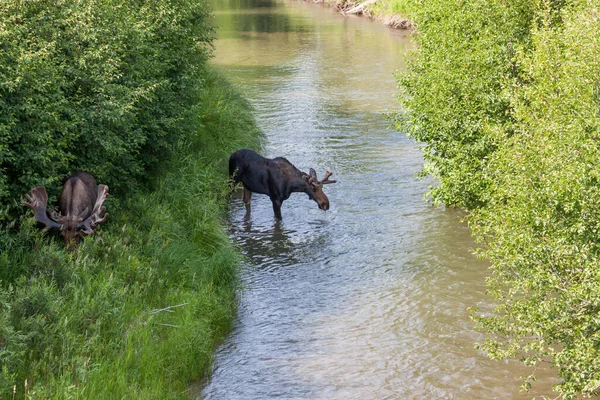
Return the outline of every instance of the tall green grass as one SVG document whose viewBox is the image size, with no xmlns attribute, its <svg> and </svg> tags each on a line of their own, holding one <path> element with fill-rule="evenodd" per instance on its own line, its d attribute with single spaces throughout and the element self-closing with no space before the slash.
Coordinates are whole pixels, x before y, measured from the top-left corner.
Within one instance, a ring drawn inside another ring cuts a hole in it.
<svg viewBox="0 0 600 400">
<path fill-rule="evenodd" d="M 247 103 L 216 73 L 209 71 L 206 78 L 207 85 L 196 113 L 201 130 L 181 139 L 153 192 L 129 193 L 126 198 L 109 198 L 109 220 L 100 227 L 98 235 L 86 238 L 75 253 L 68 253 L 58 238 L 42 234 L 28 218 L 17 233 L 8 231 L 0 232 L 0 366 L 0 397 L 116 399 L 121 398 L 187 398 L 189 384 L 207 375 L 215 346 L 227 331 L 235 311 L 236 269 L 240 260 L 223 229 L 223 217 L 226 206 L 225 196 L 228 190 L 227 159 L 230 152 L 242 146 L 259 147 L 260 136 Z"/>
<path fill-rule="evenodd" d="M 415 7 L 415 0 L 381 0 L 370 6 L 370 10 L 372 14 L 379 17 L 383 17 L 400 16 L 404 18 L 410 19 L 413 11 Z"/>
</svg>

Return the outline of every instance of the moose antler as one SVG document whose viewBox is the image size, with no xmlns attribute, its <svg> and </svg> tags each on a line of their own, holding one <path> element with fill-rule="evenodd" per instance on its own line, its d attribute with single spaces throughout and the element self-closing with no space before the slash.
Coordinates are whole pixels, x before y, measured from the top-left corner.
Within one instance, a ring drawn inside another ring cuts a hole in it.
<svg viewBox="0 0 600 400">
<path fill-rule="evenodd" d="M 46 225 L 44 232 L 52 228 L 59 228 L 63 225 L 48 217 L 47 210 L 47 202 L 48 198 L 46 190 L 43 186 L 36 187 L 26 194 L 27 201 L 23 200 L 22 199 L 21 204 L 30 208 L 34 211 L 36 221 Z"/>
<path fill-rule="evenodd" d="M 321 185 L 334 183 L 338 182 L 335 180 L 329 180 L 329 177 L 334 173 L 327 171 L 326 171 L 324 179 L 320 180 L 318 178 L 316 172 L 313 168 L 310 168 L 309 173 L 310 174 L 303 173 L 302 176 L 306 179 L 309 184 L 317 185 Z"/>
<path fill-rule="evenodd" d="M 318 182 L 323 185 L 326 184 L 336 183 L 338 181 L 334 180 L 329 180 L 329 177 L 334 173 L 327 171 L 326 171 L 324 179 Z"/>
<path fill-rule="evenodd" d="M 102 222 L 107 218 L 109 214 L 107 212 L 104 216 L 100 216 L 107 210 L 102 204 L 108 199 L 108 185 L 99 184 L 98 187 L 98 193 L 95 205 L 91 214 L 89 217 L 79 224 L 76 227 L 82 229 L 82 232 L 88 235 L 93 234 L 95 225 Z"/>
</svg>

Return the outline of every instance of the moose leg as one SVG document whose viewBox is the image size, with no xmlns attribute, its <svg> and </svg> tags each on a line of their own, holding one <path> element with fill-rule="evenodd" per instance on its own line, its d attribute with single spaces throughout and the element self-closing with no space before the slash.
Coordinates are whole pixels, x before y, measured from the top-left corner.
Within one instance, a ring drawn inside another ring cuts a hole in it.
<svg viewBox="0 0 600 400">
<path fill-rule="evenodd" d="M 273 199 L 273 197 L 271 200 L 272 202 L 275 218 L 281 220 L 282 218 L 281 209 L 282 201 L 277 199 Z"/>
<path fill-rule="evenodd" d="M 251 200 L 252 192 L 248 189 L 245 186 L 244 188 L 243 201 L 245 205 L 247 214 L 250 214 L 251 208 Z"/>
</svg>

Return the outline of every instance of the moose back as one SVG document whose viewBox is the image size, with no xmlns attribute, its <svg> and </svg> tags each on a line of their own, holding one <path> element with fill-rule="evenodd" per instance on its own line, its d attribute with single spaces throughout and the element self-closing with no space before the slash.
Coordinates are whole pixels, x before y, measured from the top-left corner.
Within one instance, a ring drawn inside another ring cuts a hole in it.
<svg viewBox="0 0 600 400">
<path fill-rule="evenodd" d="M 275 217 L 282 220 L 281 209 L 283 201 L 288 199 L 293 192 L 305 192 L 309 198 L 315 201 L 321 210 L 328 210 L 330 205 L 327 197 L 323 191 L 323 185 L 337 182 L 328 178 L 333 174 L 327 170 L 324 179 L 319 180 L 314 169 L 311 168 L 309 174 L 302 172 L 286 159 L 281 157 L 270 159 L 263 157 L 249 149 L 242 149 L 233 153 L 229 159 L 229 174 L 236 183 L 242 182 L 244 189 L 243 200 L 246 206 L 247 213 L 250 213 L 251 205 L 250 206 L 252 192 L 268 195 L 271 200 Z"/>
</svg>

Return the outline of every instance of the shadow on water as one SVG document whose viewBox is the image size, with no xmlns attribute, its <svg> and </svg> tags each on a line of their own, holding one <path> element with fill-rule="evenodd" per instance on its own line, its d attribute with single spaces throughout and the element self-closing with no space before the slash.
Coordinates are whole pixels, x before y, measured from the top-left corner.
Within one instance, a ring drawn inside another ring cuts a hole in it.
<svg viewBox="0 0 600 400">
<path fill-rule="evenodd" d="M 264 156 L 286 156 L 299 170 L 333 171 L 338 182 L 325 188 L 332 209 L 324 213 L 304 194 L 293 194 L 282 206 L 283 221 L 276 222 L 268 196 L 254 195 L 249 219 L 239 193 L 232 199 L 229 217 L 230 234 L 248 260 L 242 271 L 243 289 L 239 293 L 239 311 L 231 334 L 217 352 L 213 375 L 200 396 L 207 399 L 268 399 L 527 398 L 532 394 L 519 394 L 520 377 L 532 372 L 518 363 L 491 361 L 473 347 L 485 338 L 474 330 L 467 308 L 473 306 L 490 307 L 484 283 L 488 265 L 470 254 L 474 244 L 458 212 L 429 206 L 422 198 L 430 182 L 413 179 L 422 166 L 419 145 L 389 127 L 384 113 L 397 107 L 395 79 L 392 72 L 404 68 L 405 55 L 413 46 L 409 38 L 365 19 L 345 19 L 332 10 L 303 2 L 257 2 L 249 1 L 217 3 L 216 21 L 220 28 L 214 65 L 223 70 L 255 107 L 258 122 L 268 138 Z M 550 379 L 541 379 L 540 390 L 548 392 Z"/>
<path fill-rule="evenodd" d="M 282 221 L 274 219 L 272 226 L 266 225 L 252 225 L 252 214 L 244 214 L 243 222 L 231 225 L 230 233 L 242 249 L 244 254 L 257 269 L 267 269 L 296 264 L 298 260 L 296 254 L 302 251 L 302 248 L 294 243 L 291 238 L 294 232 L 285 230 Z"/>
<path fill-rule="evenodd" d="M 252 204 L 252 212 L 248 214 L 241 200 L 242 191 L 238 189 L 231 204 L 230 234 L 232 238 L 239 246 L 253 268 L 257 270 L 270 270 L 288 267 L 312 260 L 310 255 L 321 252 L 326 245 L 327 230 L 321 228 L 328 223 L 313 221 L 301 231 L 283 220 L 274 219 L 270 201 L 267 196 L 254 194 Z M 312 202 L 305 201 L 304 206 L 312 206 Z M 285 207 L 289 201 L 285 201 L 283 208 L 283 213 L 287 211 Z M 293 194 L 299 197 L 307 197 L 302 194 Z"/>
<path fill-rule="evenodd" d="M 220 10 L 227 10 L 228 13 L 232 13 L 236 11 L 242 11 L 249 12 L 257 10 L 277 8 L 278 7 L 283 7 L 277 1 L 273 0 L 219 0 L 214 2 L 213 3 L 213 7 L 217 12 Z"/>
</svg>

